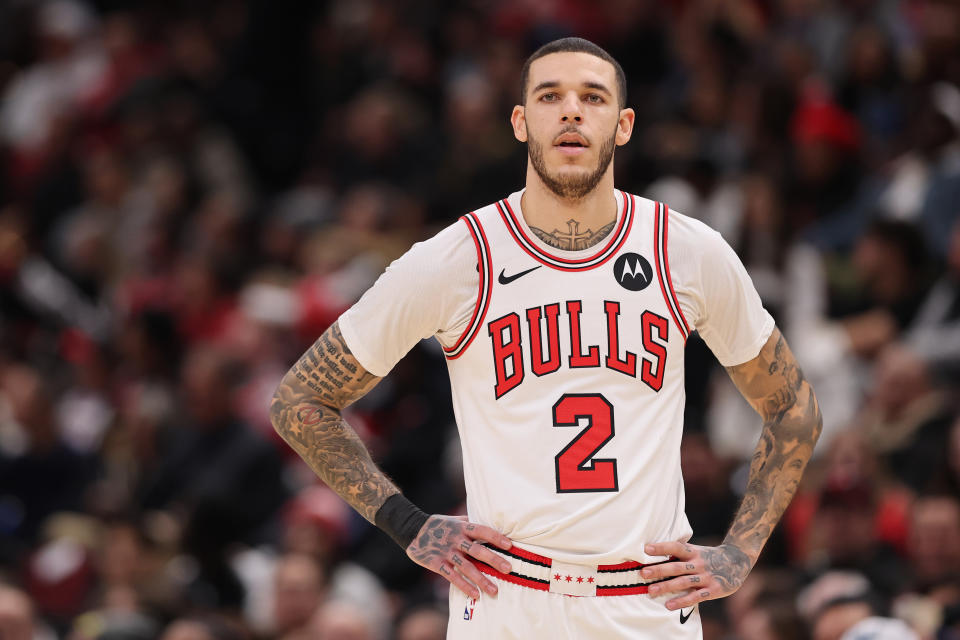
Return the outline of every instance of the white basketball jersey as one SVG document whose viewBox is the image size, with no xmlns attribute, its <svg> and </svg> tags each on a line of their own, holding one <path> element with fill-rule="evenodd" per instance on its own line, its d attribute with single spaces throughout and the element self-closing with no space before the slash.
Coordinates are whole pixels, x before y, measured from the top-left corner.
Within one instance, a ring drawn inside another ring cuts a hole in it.
<svg viewBox="0 0 960 640">
<path fill-rule="evenodd" d="M 526 549 L 566 562 L 605 564 L 648 559 L 642 548 L 646 542 L 688 539 L 692 532 L 685 515 L 680 453 L 684 406 L 684 346 L 689 330 L 673 291 L 666 248 L 670 214 L 664 205 L 617 190 L 618 218 L 611 235 L 589 252 L 552 250 L 536 240 L 520 214 L 520 193 L 462 217 L 476 243 L 480 288 L 473 318 L 457 344 L 446 350 L 456 417 L 462 443 L 469 519 L 495 527 Z M 579 236 L 575 221 L 562 231 Z"/>
</svg>

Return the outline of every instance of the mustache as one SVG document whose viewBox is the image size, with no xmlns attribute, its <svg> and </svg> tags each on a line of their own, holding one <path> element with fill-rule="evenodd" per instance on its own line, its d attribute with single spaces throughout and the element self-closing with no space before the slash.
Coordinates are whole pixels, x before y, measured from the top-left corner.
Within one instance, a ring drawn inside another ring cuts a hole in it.
<svg viewBox="0 0 960 640">
<path fill-rule="evenodd" d="M 576 134 L 580 136 L 585 140 L 588 145 L 592 145 L 592 141 L 584 134 L 582 132 L 579 127 L 573 124 L 568 124 L 554 137 L 554 143 L 560 137 L 568 133 L 572 133 Z"/>
</svg>

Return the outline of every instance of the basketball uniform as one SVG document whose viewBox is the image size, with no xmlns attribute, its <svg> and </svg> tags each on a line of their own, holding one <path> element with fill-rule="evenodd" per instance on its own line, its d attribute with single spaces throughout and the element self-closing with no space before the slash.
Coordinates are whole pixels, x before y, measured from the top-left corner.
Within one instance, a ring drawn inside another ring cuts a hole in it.
<svg viewBox="0 0 960 640">
<path fill-rule="evenodd" d="M 741 263 L 719 235 L 697 221 L 672 212 L 664 205 L 617 190 L 612 195 L 618 211 L 613 231 L 596 246 L 580 251 L 557 251 L 539 240 L 524 221 L 521 208 L 522 191 L 472 213 L 395 262 L 362 299 L 339 319 L 345 340 L 361 364 L 375 375 L 384 375 L 420 337 L 437 337 L 446 356 L 462 449 L 469 520 L 496 528 L 516 543 L 505 555 L 514 569 L 505 575 L 481 563 L 478 567 L 498 582 L 499 595 L 473 601 L 451 588 L 450 638 L 526 637 L 699 638 L 700 627 L 697 609 L 676 612 L 662 606 L 669 596 L 651 599 L 638 572 L 642 565 L 666 560 L 644 554 L 644 543 L 689 539 L 692 531 L 685 515 L 680 456 L 684 403 L 684 342 L 696 328 L 724 365 L 740 364 L 756 356 L 774 328 Z M 575 240 L 582 235 L 573 220 L 561 230 Z"/>
</svg>

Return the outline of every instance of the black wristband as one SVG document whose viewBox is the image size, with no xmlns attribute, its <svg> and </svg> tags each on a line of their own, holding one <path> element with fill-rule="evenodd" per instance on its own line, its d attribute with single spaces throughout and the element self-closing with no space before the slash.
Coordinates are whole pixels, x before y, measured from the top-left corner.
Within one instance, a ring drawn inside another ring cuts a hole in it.
<svg viewBox="0 0 960 640">
<path fill-rule="evenodd" d="M 401 548 L 406 549 L 414 539 L 429 516 L 401 494 L 397 493 L 389 497 L 379 509 L 375 516 L 375 524 L 392 538 Z"/>
</svg>

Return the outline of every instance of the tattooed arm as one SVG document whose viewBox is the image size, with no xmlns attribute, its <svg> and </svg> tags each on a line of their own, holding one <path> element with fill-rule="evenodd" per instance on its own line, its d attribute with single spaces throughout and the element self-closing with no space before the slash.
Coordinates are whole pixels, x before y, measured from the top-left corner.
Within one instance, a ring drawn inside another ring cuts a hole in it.
<svg viewBox="0 0 960 640">
<path fill-rule="evenodd" d="M 400 493 L 399 489 L 374 463 L 366 447 L 341 414 L 342 410 L 371 390 L 382 379 L 365 370 L 349 349 L 338 326 L 335 322 L 290 369 L 280 383 L 271 402 L 270 415 L 274 428 L 328 486 L 336 492 L 370 522 L 377 525 L 377 515 L 388 499 Z M 509 564 L 474 540 L 489 542 L 508 549 L 510 540 L 489 527 L 472 524 L 462 518 L 434 515 L 428 518 L 406 550 L 415 562 L 440 574 L 472 597 L 479 597 L 476 584 L 493 595 L 497 588 L 467 559 L 468 555 L 509 572 Z"/>
<path fill-rule="evenodd" d="M 652 594 L 678 592 L 682 594 L 665 603 L 668 609 L 684 608 L 702 601 L 730 595 L 740 587 L 793 496 L 822 429 L 822 417 L 812 388 L 805 378 L 781 333 L 776 328 L 758 356 L 751 361 L 726 369 L 740 391 L 764 421 L 760 439 L 753 455 L 747 488 L 742 503 L 722 544 L 715 548 L 676 542 L 649 544 L 647 552 L 653 555 L 673 555 L 676 561 L 642 570 L 646 579 L 674 578 L 651 587 Z"/>
<path fill-rule="evenodd" d="M 272 425 L 282 437 L 327 484 L 369 521 L 373 522 L 377 511 L 389 496 L 400 491 L 375 465 L 365 446 L 354 431 L 342 418 L 341 410 L 363 396 L 381 380 L 366 371 L 352 355 L 336 322 L 304 354 L 284 376 L 272 399 L 270 413 Z"/>
</svg>

